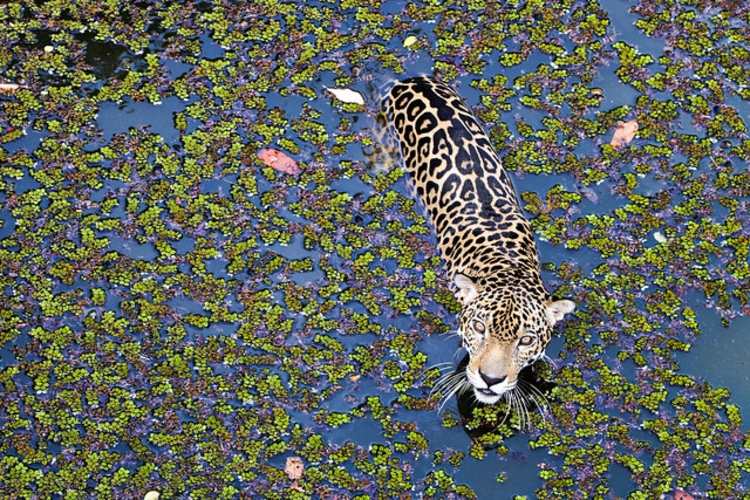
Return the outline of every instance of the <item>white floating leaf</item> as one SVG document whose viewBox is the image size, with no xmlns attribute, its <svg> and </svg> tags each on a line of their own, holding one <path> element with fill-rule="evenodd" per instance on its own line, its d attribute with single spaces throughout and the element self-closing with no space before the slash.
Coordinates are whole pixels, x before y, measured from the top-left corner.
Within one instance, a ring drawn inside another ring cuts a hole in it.
<svg viewBox="0 0 750 500">
<path fill-rule="evenodd" d="M 666 236 L 662 233 L 658 231 L 654 233 L 654 237 L 657 242 L 661 243 L 665 243 L 667 240 Z"/>
<path fill-rule="evenodd" d="M 158 500 L 160 496 L 160 493 L 156 491 L 150 491 L 144 496 L 144 500 Z"/>
<path fill-rule="evenodd" d="M 366 103 L 363 97 L 359 92 L 346 88 L 329 88 L 325 88 L 330 92 L 339 100 L 345 103 L 351 103 L 363 105 Z"/>
</svg>

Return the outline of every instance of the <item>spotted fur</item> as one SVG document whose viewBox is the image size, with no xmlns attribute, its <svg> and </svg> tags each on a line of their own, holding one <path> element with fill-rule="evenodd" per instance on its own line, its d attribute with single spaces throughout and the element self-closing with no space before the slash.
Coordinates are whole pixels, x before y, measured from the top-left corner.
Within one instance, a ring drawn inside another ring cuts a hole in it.
<svg viewBox="0 0 750 500">
<path fill-rule="evenodd" d="M 426 206 L 437 234 L 439 249 L 456 286 L 456 296 L 462 306 L 459 333 L 470 356 L 465 376 L 473 388 L 477 401 L 493 405 L 506 394 L 510 403 L 521 370 L 543 356 L 552 334 L 553 326 L 576 307 L 571 300 L 554 300 L 544 287 L 540 273 L 540 259 L 531 228 L 521 209 L 512 183 L 487 135 L 455 90 L 444 83 L 428 77 L 417 77 L 397 83 L 383 102 L 382 109 L 400 144 L 404 163 L 411 176 L 418 195 Z"/>
</svg>

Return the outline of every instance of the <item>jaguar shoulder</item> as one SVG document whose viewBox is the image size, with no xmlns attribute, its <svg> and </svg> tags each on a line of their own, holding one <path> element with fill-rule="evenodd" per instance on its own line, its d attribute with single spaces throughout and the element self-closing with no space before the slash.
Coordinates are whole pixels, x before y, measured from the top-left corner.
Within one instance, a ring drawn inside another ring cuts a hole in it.
<svg viewBox="0 0 750 500">
<path fill-rule="evenodd" d="M 493 405 L 505 395 L 510 399 L 517 387 L 519 371 L 543 356 L 555 324 L 576 307 L 571 300 L 554 300 L 544 287 L 540 272 L 540 260 L 532 230 L 521 209 L 511 180 L 489 138 L 456 91 L 445 83 L 428 77 L 416 77 L 397 83 L 383 101 L 382 110 L 400 144 L 401 154 L 418 195 L 426 206 L 437 235 L 439 249 L 455 285 L 457 298 L 461 305 L 459 333 L 470 357 L 464 382 L 453 386 L 452 392 L 472 387 L 477 401 Z"/>
</svg>

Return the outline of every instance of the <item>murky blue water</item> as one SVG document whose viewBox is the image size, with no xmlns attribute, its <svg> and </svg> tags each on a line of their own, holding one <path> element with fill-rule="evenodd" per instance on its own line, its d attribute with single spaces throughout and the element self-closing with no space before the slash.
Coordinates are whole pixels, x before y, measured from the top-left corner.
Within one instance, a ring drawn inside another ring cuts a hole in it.
<svg viewBox="0 0 750 500">
<path fill-rule="evenodd" d="M 684 299 L 697 311 L 701 332 L 688 352 L 677 355 L 682 373 L 704 378 L 714 386 L 730 388 L 732 402 L 743 408 L 745 430 L 750 429 L 750 375 L 746 353 L 750 352 L 750 318 L 739 317 L 723 327 L 716 311 L 705 306 L 702 293 Z M 501 457 L 490 454 L 483 461 L 467 456 L 462 465 L 451 471 L 456 482 L 470 486 L 481 498 L 509 498 L 513 495 L 533 496 L 544 484 L 536 465 L 543 463 L 562 464 L 562 457 L 551 456 L 545 448 L 530 450 L 527 435 L 520 431 L 503 443 L 512 451 Z M 182 134 L 175 126 L 175 116 L 198 98 L 194 96 L 186 101 L 170 96 L 157 105 L 125 98 L 120 102 L 101 102 L 96 123 L 102 132 L 101 143 L 109 141 L 112 137 L 142 127 L 161 136 L 170 148 L 180 151 Z M 413 478 L 420 479 L 436 468 L 430 454 L 447 450 L 467 451 L 472 441 L 459 426 L 444 428 L 441 415 L 434 411 L 400 410 L 399 420 L 414 422 L 430 443 L 428 453 L 413 460 Z M 518 190 L 543 194 L 559 183 L 568 191 L 582 191 L 587 199 L 577 206 L 584 214 L 606 214 L 630 202 L 626 197 L 615 195 L 608 182 L 583 187 L 568 175 L 513 176 Z M 383 441 L 382 425 L 369 415 L 336 428 L 318 424 L 309 412 L 289 410 L 294 422 L 324 434 L 330 443 L 342 444 L 352 440 L 365 447 Z M 627 11 L 632 2 L 621 0 L 602 0 L 601 7 L 609 13 L 610 32 L 657 59 L 663 52 L 663 41 L 645 36 L 633 24 L 637 17 Z M 342 379 L 343 389 L 324 401 L 324 409 L 333 412 L 347 412 L 373 394 L 388 399 L 395 395 L 389 380 L 365 377 L 357 381 Z M 309 101 L 298 96 L 283 97 L 276 91 L 268 92 L 268 108 L 278 106 L 293 118 L 302 114 L 306 102 L 314 109 L 330 110 L 330 101 L 323 88 L 335 86 L 335 78 L 327 73 L 307 82 L 319 96 Z M 604 67 L 590 86 L 603 88 L 602 110 L 632 104 L 640 94 L 633 87 L 622 83 L 611 67 Z M 586 248 L 573 250 L 539 241 L 542 262 L 575 262 L 586 276 L 604 260 L 594 251 Z M 102 80 L 114 75 L 123 64 L 143 66 L 140 56 L 105 44 L 96 45 L 96 55 L 89 55 L 89 62 L 98 68 L 96 73 Z M 416 349 L 428 356 L 430 364 L 457 363 L 463 355 L 454 336 L 432 334 L 417 342 Z M 116 231 L 101 231 L 110 240 L 108 249 L 134 261 L 151 262 L 160 254 L 151 242 L 141 243 Z M 289 260 L 309 258 L 318 263 L 321 251 L 306 249 L 298 236 L 288 244 L 261 244 L 255 249 L 264 255 L 278 254 Z M 91 195 L 91 201 L 101 201 L 111 194 L 119 201 L 107 215 L 126 222 L 126 182 L 110 180 Z M 624 498 L 634 490 L 630 471 L 613 462 L 607 471 L 610 498 Z M 236 336 L 237 324 L 216 321 L 208 330 L 186 325 L 188 339 L 195 340 L 211 336 Z M 226 255 L 205 260 L 206 272 L 216 278 L 248 280 L 251 268 L 230 277 Z M 202 180 L 199 191 L 225 197 L 238 180 L 236 174 Z M 546 114 L 515 106 L 502 114 L 501 120 L 511 124 L 511 133 L 518 137 L 514 117 L 521 112 L 526 122 L 537 127 Z M 305 288 L 324 279 L 324 273 L 317 267 L 310 272 L 292 273 L 289 277 L 267 276 L 274 286 L 287 279 Z M 487 65 L 487 72 L 504 72 L 512 79 L 534 69 L 546 59 L 536 55 L 522 64 L 506 70 L 494 62 Z M 333 180 L 329 188 L 354 195 L 373 192 L 372 187 L 358 178 Z M 165 303 L 180 314 L 204 314 L 202 303 L 180 295 Z M 358 82 L 352 86 L 372 98 L 372 89 L 395 76 L 375 66 L 361 68 L 376 74 L 372 83 Z M 348 335 L 330 332 L 349 352 L 357 346 L 368 346 L 378 339 L 375 335 Z M 5 146 L 9 149 L 34 151 L 47 133 L 29 130 L 25 137 Z M 414 329 L 414 316 L 398 313 L 391 318 L 378 318 L 382 326 L 406 332 Z M 423 51 L 407 61 L 407 76 L 431 72 L 433 62 Z M 567 364 L 564 332 L 551 341 L 547 353 L 558 367 Z M 203 59 L 223 58 L 227 50 L 205 35 L 201 39 Z M 0 361 L 5 365 L 16 361 L 11 349 L 28 345 L 29 336 L 20 336 L 0 349 Z M 664 189 L 665 183 L 650 175 L 640 180 L 636 193 L 651 195 Z M 456 84 L 470 105 L 478 105 L 481 93 L 469 86 L 470 77 L 463 77 Z M 184 234 L 180 240 L 170 242 L 180 256 L 195 251 L 198 238 Z M 117 285 L 110 286 L 102 311 L 120 310 L 122 304 Z M 12 236 L 15 219 L 4 209 L 0 240 Z M 27 175 L 13 187 L 17 195 L 42 186 Z M 169 60 L 165 65 L 174 78 L 190 70 L 191 65 Z M 276 213 L 285 220 L 305 224 L 305 218 L 283 206 Z M 599 150 L 595 141 L 586 138 L 575 151 L 583 155 Z M 359 144 L 348 145 L 346 158 L 366 162 Z M 750 118 L 750 104 L 734 97 L 728 103 Z M 637 438 L 656 445 L 654 436 L 636 428 L 629 432 Z M 629 380 L 635 379 L 636 367 L 630 362 L 618 367 Z M 324 114 L 320 121 L 329 129 L 338 125 L 338 116 Z M 383 12 L 400 12 L 405 2 L 385 2 Z M 355 127 L 370 127 L 371 119 L 363 114 L 355 119 Z M 425 22 L 414 29 L 413 34 L 431 33 L 431 24 Z M 268 463 L 283 470 L 285 457 L 282 453 Z M 686 116 L 681 117 L 685 133 L 697 133 Z M 288 374 L 277 366 L 268 369 L 288 383 Z M 364 304 L 345 304 L 359 314 L 367 312 Z M 296 159 L 307 162 L 312 160 L 310 151 L 302 151 Z M 400 46 L 401 40 L 393 38 L 385 45 L 393 50 Z M 259 177 L 260 192 L 268 190 L 272 184 Z M 542 276 L 549 282 L 556 281 L 556 273 L 545 271 Z M 219 244 L 223 237 L 210 231 L 202 231 Z M 392 261 L 384 264 L 388 273 L 397 272 L 397 266 Z M 404 194 L 410 194 L 404 179 L 396 187 Z M 231 366 L 215 367 L 214 373 L 230 373 Z M 277 288 L 273 295 L 275 302 L 283 303 L 283 295 Z M 342 315 L 341 304 L 330 311 L 332 318 Z M 343 265 L 345 261 L 335 255 L 330 258 L 334 266 Z M 18 379 L 30 387 L 34 382 L 22 373 Z M 190 266 L 181 263 L 179 273 L 191 274 Z M 621 415 L 617 408 L 605 410 L 612 418 Z M 290 342 L 302 343 L 310 340 L 292 335 Z M 456 413 L 455 403 L 450 401 L 444 411 Z M 242 310 L 236 302 L 227 306 L 231 312 Z M 87 150 L 96 150 L 102 144 L 93 140 Z M 644 245 L 657 245 L 652 234 Z M 122 442 L 113 450 L 128 452 Z M 184 413 L 182 421 L 194 421 L 194 417 Z M 648 456 L 640 457 L 648 467 L 652 462 Z M 57 445 L 50 446 L 49 452 L 60 453 Z M 75 283 L 88 292 L 90 284 Z M 387 359 L 399 360 L 397 354 L 389 353 Z M 188 133 L 200 126 L 191 122 Z M 434 235 L 423 240 L 434 245 Z M 304 324 L 301 317 L 296 319 L 295 327 Z M 678 396 L 673 389 L 669 398 Z M 717 210 L 715 218 L 725 214 Z"/>
<path fill-rule="evenodd" d="M 701 332 L 689 352 L 679 356 L 679 364 L 686 372 L 702 378 L 717 387 L 725 387 L 730 390 L 733 402 L 741 407 L 743 414 L 743 429 L 750 430 L 750 361 L 748 355 L 750 351 L 750 318 L 744 317 L 735 318 L 728 326 L 723 326 L 719 318 L 709 310 L 700 316 Z"/>
</svg>

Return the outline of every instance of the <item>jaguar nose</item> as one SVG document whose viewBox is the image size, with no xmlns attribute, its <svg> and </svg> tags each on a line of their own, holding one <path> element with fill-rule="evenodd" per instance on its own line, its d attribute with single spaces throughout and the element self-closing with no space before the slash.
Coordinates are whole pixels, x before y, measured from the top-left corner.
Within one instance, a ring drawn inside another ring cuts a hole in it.
<svg viewBox="0 0 750 500">
<path fill-rule="evenodd" d="M 494 377 L 490 375 L 485 374 L 481 370 L 478 372 L 482 380 L 486 383 L 488 387 L 501 383 L 506 380 L 507 376 L 498 377 Z"/>
</svg>

